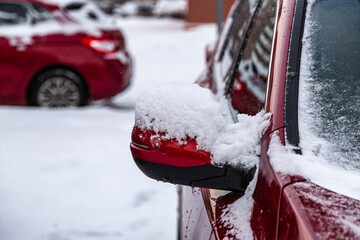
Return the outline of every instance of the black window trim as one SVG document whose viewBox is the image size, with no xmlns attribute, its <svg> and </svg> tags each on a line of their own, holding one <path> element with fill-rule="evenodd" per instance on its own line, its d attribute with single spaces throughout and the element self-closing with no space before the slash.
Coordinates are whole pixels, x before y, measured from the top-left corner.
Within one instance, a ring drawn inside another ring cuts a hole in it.
<svg viewBox="0 0 360 240">
<path fill-rule="evenodd" d="M 48 9 L 44 6 L 40 4 L 35 2 L 36 3 L 27 3 L 26 6 L 29 13 L 30 18 L 34 21 L 36 22 L 40 20 L 41 22 L 41 15 L 39 15 L 39 11 L 37 9 L 36 11 L 36 6 L 38 6 L 44 9 L 46 12 L 47 18 L 48 16 L 47 20 L 54 20 L 54 18 L 53 16 Z"/>
<path fill-rule="evenodd" d="M 226 34 L 224 42 L 222 46 L 221 45 L 221 50 L 218 58 L 217 61 L 220 62 L 223 58 L 225 54 L 226 48 L 230 40 L 230 36 L 232 35 L 234 28 L 236 24 L 235 24 L 240 15 L 242 9 L 245 2 L 245 0 L 239 0 L 238 5 L 237 5 L 233 16 L 233 20 L 229 29 L 227 33 Z"/>
<path fill-rule="evenodd" d="M 256 20 L 259 13 L 264 0 L 259 0 L 258 4 L 254 13 L 251 20 L 244 39 L 242 43 L 237 57 L 236 62 L 232 68 L 230 76 L 232 76 L 226 82 L 224 93 L 226 97 L 230 101 L 231 90 L 232 90 L 238 71 L 238 68 L 241 61 L 246 46 L 249 39 L 250 34 L 252 31 L 255 21 Z"/>
<path fill-rule="evenodd" d="M 286 77 L 285 92 L 285 105 L 284 112 L 285 128 L 285 132 L 286 138 L 288 143 L 295 147 L 294 151 L 298 154 L 301 154 L 301 150 L 299 146 L 300 141 L 298 123 L 298 106 L 299 86 L 300 66 L 304 25 L 307 4 L 307 0 L 297 0 L 296 5 L 295 12 L 293 22 L 289 49 L 287 71 Z"/>
<path fill-rule="evenodd" d="M 7 1 L 3 1 L 5 2 L 1 2 L 0 4 L 11 4 L 18 5 L 24 7 L 26 14 L 26 24 L 29 24 L 31 17 L 31 12 L 29 11 L 28 4 L 27 2 L 17 2 Z"/>
</svg>

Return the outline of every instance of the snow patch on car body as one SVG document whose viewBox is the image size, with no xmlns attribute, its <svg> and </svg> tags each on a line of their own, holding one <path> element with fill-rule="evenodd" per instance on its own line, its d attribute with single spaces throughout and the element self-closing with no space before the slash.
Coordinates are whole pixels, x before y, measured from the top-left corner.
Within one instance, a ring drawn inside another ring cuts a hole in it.
<svg viewBox="0 0 360 240">
<path fill-rule="evenodd" d="M 83 5 L 82 7 L 76 10 L 65 10 L 72 18 L 76 20 L 76 22 L 86 28 L 90 26 L 96 28 L 107 30 L 114 30 L 120 28 L 114 24 L 113 18 L 109 16 L 100 9 L 94 2 L 82 0 L 83 1 L 75 0 L 65 0 L 59 1 L 46 0 L 42 0 L 42 1 L 51 3 L 58 4 L 64 9 L 69 5 L 76 3 L 82 3 Z"/>
<path fill-rule="evenodd" d="M 293 185 L 294 189 L 298 193 L 299 199 L 304 206 L 304 210 L 309 217 L 312 225 L 314 227 L 317 239 L 338 239 L 342 238 L 349 239 L 360 239 L 360 215 L 359 202 L 356 200 L 342 196 L 308 182 L 300 182 Z"/>
<path fill-rule="evenodd" d="M 226 112 L 222 111 L 222 106 L 217 102 L 215 97 L 210 90 L 202 88 L 195 84 L 184 85 L 178 84 L 171 84 L 155 88 L 140 95 L 137 102 L 135 111 L 135 123 L 139 128 L 152 130 L 158 133 L 167 133 L 163 138 L 168 139 L 175 139 L 180 142 L 188 137 L 196 139 L 199 149 L 208 150 L 215 144 L 217 133 L 225 130 L 227 123 L 225 116 Z"/>
<path fill-rule="evenodd" d="M 8 39 L 10 45 L 17 48 L 17 50 L 22 51 L 34 43 L 33 40 L 34 37 L 40 37 L 48 35 L 54 34 L 75 35 L 81 33 L 85 33 L 90 34 L 96 36 L 100 36 L 101 32 L 95 28 L 89 28 L 85 29 L 75 24 L 61 24 L 55 21 L 50 22 L 40 23 L 33 25 L 24 24 L 8 27 L 10 26 L 0 26 L 0 36 Z"/>
<path fill-rule="evenodd" d="M 221 165 L 228 164 L 246 169 L 250 169 L 258 164 L 258 155 L 260 151 L 260 139 L 262 134 L 269 125 L 269 121 L 270 115 L 263 112 L 258 113 L 255 117 L 244 114 L 238 114 L 238 123 L 231 123 L 228 112 L 223 107 L 209 89 L 202 88 L 195 84 L 184 85 L 176 84 L 172 84 L 152 89 L 152 90 L 142 94 L 138 100 L 135 111 L 135 123 L 138 128 L 145 130 L 152 130 L 159 134 L 166 133 L 161 139 L 175 139 L 181 144 L 185 144 L 184 140 L 188 137 L 196 140 L 198 149 L 208 151 L 212 156 L 212 163 L 215 165 Z"/>
</svg>

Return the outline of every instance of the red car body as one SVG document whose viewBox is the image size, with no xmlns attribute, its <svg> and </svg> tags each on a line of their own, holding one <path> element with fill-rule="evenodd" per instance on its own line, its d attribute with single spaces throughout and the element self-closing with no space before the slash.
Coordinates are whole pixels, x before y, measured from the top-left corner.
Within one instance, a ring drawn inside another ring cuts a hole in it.
<svg viewBox="0 0 360 240">
<path fill-rule="evenodd" d="M 31 85 L 35 78 L 45 71 L 56 68 L 66 69 L 71 71 L 80 77 L 85 85 L 86 93 L 88 99 L 95 100 L 112 97 L 126 88 L 130 83 L 132 75 L 132 60 L 125 46 L 125 40 L 120 30 L 114 28 L 114 30 L 99 30 L 101 35 L 92 35 L 85 30 L 70 34 L 63 32 L 40 35 L 33 35 L 31 44 L 20 50 L 10 42 L 10 39 L 0 33 L 0 104 L 15 105 L 20 105 L 29 104 L 29 95 L 32 89 Z M 65 28 L 76 24 L 59 6 L 35 0 L 7 0 L 0 3 L 36 4 L 46 9 L 53 15 L 54 20 L 63 25 Z M 93 47 L 89 44 L 93 41 L 111 41 L 117 46 L 109 51 L 100 50 Z M 28 24 L 26 28 L 31 29 L 33 24 Z M 117 57 L 117 54 L 122 54 L 121 58 Z"/>
<path fill-rule="evenodd" d="M 355 239 L 359 237 L 360 215 L 360 201 L 331 191 L 317 185 L 302 177 L 285 174 L 276 171 L 268 154 L 271 139 L 274 134 L 278 135 L 283 145 L 291 144 L 296 146 L 298 140 L 293 132 L 295 128 L 289 119 L 296 119 L 296 115 L 297 101 L 290 97 L 296 95 L 296 91 L 292 87 L 289 78 L 289 69 L 296 68 L 299 60 L 304 14 L 306 7 L 306 0 L 279 0 L 277 4 L 271 57 L 269 61 L 269 68 L 266 99 L 266 103 L 257 99 L 251 91 L 245 87 L 233 86 L 231 91 L 225 94 L 230 95 L 232 106 L 244 113 L 254 116 L 264 106 L 267 113 L 272 113 L 270 126 L 262 137 L 258 176 L 256 187 L 252 196 L 254 203 L 250 221 L 254 239 Z M 185 147 L 173 145 L 170 140 L 162 142 L 160 149 L 152 144 L 150 137 L 156 133 L 135 127 L 132 136 L 131 150 L 138 167 L 149 177 L 169 182 L 192 186 L 179 186 L 179 239 L 236 239 L 236 233 L 231 232 L 232 227 L 225 223 L 221 218 L 230 213 L 223 211 L 232 203 L 243 196 L 243 191 L 232 191 L 225 194 L 219 190 L 211 189 L 211 184 L 199 184 L 197 179 L 192 182 L 181 182 L 184 178 L 177 176 L 175 172 L 186 175 L 186 171 L 190 172 L 192 167 L 206 166 L 211 163 L 210 154 L 196 150 L 196 141 L 187 139 L 189 143 Z M 207 67 L 205 71 L 197 81 L 201 86 L 206 87 L 216 93 L 224 90 L 217 87 L 226 84 L 229 75 L 225 73 L 223 78 L 219 78 L 214 72 L 217 62 L 215 51 L 220 51 L 221 43 L 220 39 L 213 50 L 206 50 Z M 343 216 L 351 216 L 350 224 L 354 229 L 344 228 Z M 235 71 L 237 83 L 246 85 L 242 80 L 242 75 Z M 159 178 L 160 172 L 160 168 L 164 176 Z M 165 169 L 164 165 L 170 166 Z M 172 167 L 174 173 L 172 177 Z"/>
</svg>

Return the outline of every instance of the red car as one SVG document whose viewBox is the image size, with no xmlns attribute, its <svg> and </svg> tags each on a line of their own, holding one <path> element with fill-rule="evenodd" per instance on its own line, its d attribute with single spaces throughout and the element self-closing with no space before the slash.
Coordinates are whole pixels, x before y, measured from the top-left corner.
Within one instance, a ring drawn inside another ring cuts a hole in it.
<svg viewBox="0 0 360 240">
<path fill-rule="evenodd" d="M 239 0 L 233 7 L 219 40 L 213 50 L 207 51 L 207 69 L 197 83 L 210 89 L 218 98 L 227 100 L 220 103 L 237 122 L 236 114 L 252 116 L 264 109 L 266 113 L 271 114 L 270 125 L 259 140 L 258 166 L 248 169 L 230 164 L 218 165 L 212 163 L 213 153 L 198 149 L 199 136 L 189 136 L 180 142 L 168 135 L 171 129 L 164 129 L 157 126 L 177 112 L 184 112 L 180 105 L 172 112 L 148 116 L 149 122 L 143 125 L 136 123 L 132 135 L 131 152 L 138 167 L 150 178 L 179 185 L 179 239 L 360 239 L 360 133 L 359 129 L 360 105 L 359 99 L 360 53 L 360 2 L 356 0 L 321 0 L 317 1 L 295 0 L 269 0 L 261 1 Z M 228 138 L 226 144 L 231 145 L 234 138 Z M 139 115 L 147 110 L 139 107 Z M 155 126 L 147 129 L 146 124 Z M 245 135 L 241 141 L 251 136 Z"/>
<path fill-rule="evenodd" d="M 58 6 L 38 0 L 7 0 L 0 2 L 0 104 L 15 105 L 30 105 L 51 107 L 72 106 L 80 106 L 88 104 L 90 100 L 109 98 L 124 90 L 130 83 L 132 75 L 132 60 L 125 46 L 125 40 L 119 29 L 110 29 L 83 28 L 78 24 Z"/>
</svg>

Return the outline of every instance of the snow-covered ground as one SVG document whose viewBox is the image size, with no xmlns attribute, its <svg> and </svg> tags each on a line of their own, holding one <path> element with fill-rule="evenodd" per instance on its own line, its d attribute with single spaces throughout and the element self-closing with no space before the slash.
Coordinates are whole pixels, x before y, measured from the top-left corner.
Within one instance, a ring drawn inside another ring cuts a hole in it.
<svg viewBox="0 0 360 240">
<path fill-rule="evenodd" d="M 141 92 L 154 86 L 169 83 L 192 83 L 204 67 L 204 45 L 214 39 L 216 30 L 213 24 L 185 30 L 183 21 L 133 18 L 117 20 L 127 38 L 127 43 L 135 59 L 136 69 L 132 87 L 124 93 L 116 97 L 110 105 L 99 102 L 81 109 L 55 110 L 21 107 L 0 106 L 0 240 L 88 240 L 151 239 L 163 240 L 175 239 L 177 198 L 175 186 L 156 182 L 144 176 L 133 163 L 129 149 L 130 136 L 134 120 L 134 108 L 137 98 Z"/>
</svg>

